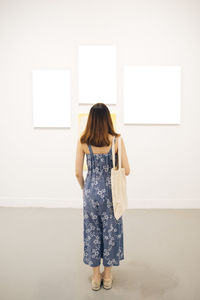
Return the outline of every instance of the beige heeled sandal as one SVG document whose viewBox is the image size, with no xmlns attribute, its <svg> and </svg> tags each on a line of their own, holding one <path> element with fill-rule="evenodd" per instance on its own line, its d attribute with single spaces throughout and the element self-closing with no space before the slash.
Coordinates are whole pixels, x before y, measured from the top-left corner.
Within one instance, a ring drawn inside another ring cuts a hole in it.
<svg viewBox="0 0 200 300">
<path fill-rule="evenodd" d="M 96 291 L 100 289 L 102 280 L 102 276 L 100 273 L 100 279 L 97 281 L 94 280 L 92 276 L 91 285 L 92 290 L 95 290 Z"/>
<path fill-rule="evenodd" d="M 103 273 L 105 272 L 102 273 L 102 277 L 103 285 L 104 289 L 111 289 L 112 288 L 113 278 L 111 273 L 111 278 L 110 279 L 106 279 L 106 281 L 103 277 Z"/>
</svg>

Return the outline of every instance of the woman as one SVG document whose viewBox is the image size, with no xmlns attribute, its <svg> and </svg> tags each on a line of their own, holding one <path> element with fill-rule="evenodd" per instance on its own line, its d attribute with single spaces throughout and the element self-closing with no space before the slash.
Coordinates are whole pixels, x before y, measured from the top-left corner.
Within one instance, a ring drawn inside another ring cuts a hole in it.
<svg viewBox="0 0 200 300">
<path fill-rule="evenodd" d="M 111 270 L 112 266 L 119 266 L 120 260 L 124 260 L 123 231 L 123 221 L 121 216 L 117 221 L 114 216 L 112 201 L 111 180 L 111 168 L 113 167 L 112 156 L 112 142 L 114 137 L 115 149 L 115 163 L 118 168 L 118 143 L 117 138 L 121 134 L 117 134 L 114 129 L 110 113 L 108 107 L 103 103 L 97 103 L 91 107 L 88 118 L 86 128 L 80 139 L 78 139 L 76 157 L 76 177 L 83 191 L 84 241 L 84 249 L 83 262 L 89 265 L 93 268 L 92 283 L 92 290 L 100 290 L 101 281 L 103 281 L 103 286 L 108 289 L 112 287 L 112 277 Z M 125 174 L 130 175 L 130 168 L 123 139 L 121 137 L 121 157 L 122 155 L 121 167 L 125 169 Z M 86 154 L 88 170 L 84 183 L 83 172 L 84 154 Z M 101 258 L 103 259 L 104 271 L 100 274 L 100 268 Z"/>
</svg>

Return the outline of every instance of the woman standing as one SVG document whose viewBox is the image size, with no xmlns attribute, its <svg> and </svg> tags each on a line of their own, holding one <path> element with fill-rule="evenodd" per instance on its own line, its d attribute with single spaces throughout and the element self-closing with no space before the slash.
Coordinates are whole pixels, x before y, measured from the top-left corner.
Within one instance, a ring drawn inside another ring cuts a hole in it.
<svg viewBox="0 0 200 300">
<path fill-rule="evenodd" d="M 123 225 L 123 221 L 121 216 L 118 220 L 115 219 L 113 210 L 111 184 L 111 168 L 113 167 L 112 154 L 112 143 L 114 140 L 115 156 L 115 160 L 118 168 L 118 142 L 117 138 L 121 134 L 115 133 L 110 113 L 108 107 L 103 103 L 97 103 L 91 107 L 85 130 L 80 139 L 78 139 L 76 157 L 76 176 L 83 191 L 83 207 L 84 233 L 83 231 L 84 247 L 83 262 L 93 268 L 92 285 L 92 290 L 99 290 L 102 280 L 104 288 L 108 289 L 112 287 L 112 275 L 111 270 L 112 266 L 120 266 L 120 260 L 124 260 Z M 129 176 L 130 169 L 123 139 L 121 137 L 121 154 L 122 158 L 121 167 L 125 169 L 125 174 Z M 83 172 L 84 154 L 86 154 L 88 170 L 84 183 Z M 100 273 L 101 258 L 103 259 L 104 271 Z"/>
</svg>

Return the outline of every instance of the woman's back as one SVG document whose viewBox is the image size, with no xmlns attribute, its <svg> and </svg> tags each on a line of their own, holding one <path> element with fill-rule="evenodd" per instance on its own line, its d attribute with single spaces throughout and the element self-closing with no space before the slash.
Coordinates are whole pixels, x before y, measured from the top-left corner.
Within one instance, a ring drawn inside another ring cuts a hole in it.
<svg viewBox="0 0 200 300">
<path fill-rule="evenodd" d="M 112 143 L 113 135 L 109 134 L 108 135 L 110 141 L 110 145 L 108 146 L 101 147 L 97 147 L 93 145 L 91 145 L 92 150 L 94 154 L 107 154 L 109 152 L 110 148 L 112 145 Z M 90 154 L 90 152 L 87 144 L 83 144 L 83 148 L 85 153 L 88 154 Z M 115 148 L 115 153 L 117 150 L 117 144 L 118 144 L 116 141 Z"/>
<path fill-rule="evenodd" d="M 91 156 L 92 157 L 93 157 L 96 162 L 96 166 L 98 161 L 103 167 L 103 163 L 105 163 L 111 167 L 112 169 L 112 162 L 111 164 L 112 158 L 112 141 L 114 137 L 110 133 L 109 136 L 110 144 L 109 146 L 101 147 L 97 147 L 93 145 L 91 145 L 83 144 L 82 146 L 87 158 L 88 171 L 90 169 L 92 162 Z M 129 175 L 130 171 L 130 169 L 128 160 L 125 147 L 122 136 L 121 138 L 121 159 L 122 159 L 121 163 L 121 167 L 126 169 L 125 170 L 125 175 Z M 115 152 L 115 163 L 118 168 L 118 138 L 115 138 L 115 148 L 114 146 Z"/>
</svg>

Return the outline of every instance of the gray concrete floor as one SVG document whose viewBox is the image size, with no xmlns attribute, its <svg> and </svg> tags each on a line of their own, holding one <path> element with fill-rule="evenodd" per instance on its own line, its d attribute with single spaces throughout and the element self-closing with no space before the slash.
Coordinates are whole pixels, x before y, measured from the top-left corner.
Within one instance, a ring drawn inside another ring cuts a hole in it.
<svg viewBox="0 0 200 300">
<path fill-rule="evenodd" d="M 10 208 L 0 207 L 0 300 L 62 300 L 103 299 L 166 300 L 200 300 L 200 210 L 190 209 L 179 210 L 175 209 L 147 209 L 127 210 L 123 216 L 124 228 L 124 238 L 125 258 L 120 265 L 113 267 L 113 288 L 109 290 L 92 291 L 90 284 L 91 267 L 83 263 L 83 224 L 82 209 L 52 208 Z"/>
</svg>

